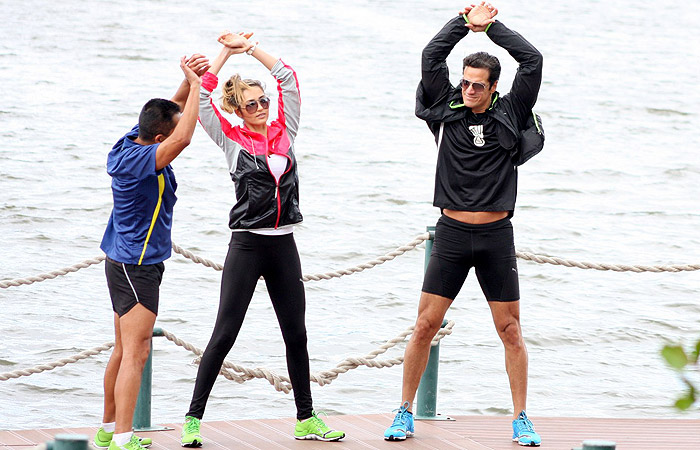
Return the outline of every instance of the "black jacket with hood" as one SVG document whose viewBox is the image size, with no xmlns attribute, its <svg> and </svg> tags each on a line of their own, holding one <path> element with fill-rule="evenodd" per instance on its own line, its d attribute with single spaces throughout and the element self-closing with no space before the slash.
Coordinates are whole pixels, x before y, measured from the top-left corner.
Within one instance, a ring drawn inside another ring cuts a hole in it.
<svg viewBox="0 0 700 450">
<path fill-rule="evenodd" d="M 468 34 L 465 17 L 458 16 L 446 24 L 422 51 L 422 78 L 417 90 L 416 115 L 427 122 L 439 145 L 434 198 L 434 206 L 461 211 L 508 211 L 511 216 L 514 209 L 517 189 L 517 160 L 523 161 L 533 155 L 520 155 L 520 135 L 532 113 L 541 83 L 543 58 L 539 51 L 519 34 L 496 20 L 485 32 L 493 42 L 506 50 L 519 64 L 510 92 L 502 97 L 496 91 L 492 97 L 492 103 L 486 114 L 497 122 L 498 149 L 497 162 L 486 167 L 475 167 L 461 154 L 462 150 L 454 145 L 467 128 L 469 119 L 473 116 L 470 109 L 463 104 L 461 88 L 450 83 L 446 58 L 458 42 Z"/>
</svg>

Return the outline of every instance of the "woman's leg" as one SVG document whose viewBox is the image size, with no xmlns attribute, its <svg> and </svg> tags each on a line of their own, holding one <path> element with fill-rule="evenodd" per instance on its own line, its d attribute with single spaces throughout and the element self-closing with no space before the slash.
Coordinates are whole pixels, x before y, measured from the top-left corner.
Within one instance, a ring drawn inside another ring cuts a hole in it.
<svg viewBox="0 0 700 450">
<path fill-rule="evenodd" d="M 232 237 L 222 274 L 220 301 L 217 317 L 212 335 L 200 362 L 192 399 L 187 415 L 202 419 L 208 398 L 215 381 L 220 371 L 222 363 L 235 342 L 260 275 L 260 263 L 259 250 L 251 242 L 250 232 L 235 232 Z"/>
<path fill-rule="evenodd" d="M 297 409 L 297 418 L 302 421 L 311 417 L 313 409 L 309 376 L 309 358 L 307 348 L 307 338 L 305 324 L 305 296 L 299 256 L 292 234 L 287 235 L 268 237 L 275 240 L 276 245 L 267 247 L 266 258 L 267 263 L 263 275 L 275 310 L 286 347 L 286 354 L 288 370 L 292 385 Z"/>
</svg>

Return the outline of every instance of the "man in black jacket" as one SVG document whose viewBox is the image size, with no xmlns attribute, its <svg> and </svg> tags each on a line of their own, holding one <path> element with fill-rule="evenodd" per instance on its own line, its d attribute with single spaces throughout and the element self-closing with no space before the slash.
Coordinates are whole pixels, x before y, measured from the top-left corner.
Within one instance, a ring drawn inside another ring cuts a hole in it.
<svg viewBox="0 0 700 450">
<path fill-rule="evenodd" d="M 417 91 L 416 115 L 425 121 L 435 136 L 438 149 L 434 203 L 443 213 L 436 226 L 435 240 L 424 280 L 415 329 L 405 351 L 401 405 L 392 425 L 385 432 L 386 440 L 402 440 L 414 433 L 411 407 L 429 356 L 430 342 L 440 327 L 446 312 L 463 285 L 469 271 L 473 267 L 490 308 L 497 331 L 504 345 L 506 365 L 514 407 L 512 439 L 521 445 L 538 446 L 541 441 L 526 413 L 528 355 L 521 331 L 519 316 L 519 289 L 513 230 L 510 221 L 514 211 L 517 187 L 517 162 L 522 160 L 519 138 L 536 102 L 542 75 L 542 55 L 520 35 L 494 19 L 498 11 L 492 5 L 483 4 L 466 8 L 459 16 L 448 22 L 422 51 L 422 78 Z M 501 69 L 498 58 L 483 52 L 468 55 L 463 62 L 463 77 L 458 88 L 450 83 L 446 59 L 456 44 L 470 31 L 486 33 L 493 42 L 508 51 L 520 64 L 509 93 L 501 97 L 496 90 Z"/>
</svg>

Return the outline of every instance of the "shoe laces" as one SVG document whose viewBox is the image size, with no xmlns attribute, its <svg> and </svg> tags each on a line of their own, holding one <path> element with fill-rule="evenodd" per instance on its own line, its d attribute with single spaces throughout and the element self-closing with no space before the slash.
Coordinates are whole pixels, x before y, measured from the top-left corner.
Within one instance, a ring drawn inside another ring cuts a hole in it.
<svg viewBox="0 0 700 450">
<path fill-rule="evenodd" d="M 130 450 L 139 450 L 146 449 L 140 443 L 140 439 L 134 434 L 132 434 L 132 435 L 129 442 L 123 447 Z"/>
<path fill-rule="evenodd" d="M 319 414 L 323 414 L 327 417 L 328 416 L 325 412 L 321 411 L 317 413 L 318 412 L 314 411 L 312 412 L 312 416 L 310 419 L 315 426 L 321 430 L 321 431 L 326 432 L 330 429 L 320 417 L 318 417 Z"/>
<path fill-rule="evenodd" d="M 407 421 L 407 417 L 409 413 L 408 410 L 409 402 L 404 402 L 400 408 L 392 411 L 397 413 L 391 426 L 401 425 L 405 425 Z"/>
<path fill-rule="evenodd" d="M 187 434 L 192 433 L 198 431 L 199 425 L 200 423 L 199 419 L 192 417 L 185 422 L 185 430 Z"/>
<path fill-rule="evenodd" d="M 534 427 L 531 421 L 522 411 L 516 420 L 516 423 L 520 432 L 534 432 Z"/>
</svg>

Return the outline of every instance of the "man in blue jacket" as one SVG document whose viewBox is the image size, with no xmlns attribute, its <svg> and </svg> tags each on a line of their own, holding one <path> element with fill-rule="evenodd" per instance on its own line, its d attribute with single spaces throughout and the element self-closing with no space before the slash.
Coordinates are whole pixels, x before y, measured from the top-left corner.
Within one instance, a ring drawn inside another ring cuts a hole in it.
<svg viewBox="0 0 700 450">
<path fill-rule="evenodd" d="M 108 155 L 107 170 L 112 179 L 113 208 L 101 245 L 106 255 L 105 270 L 114 313 L 115 345 L 104 375 L 104 409 L 103 422 L 94 438 L 94 447 L 112 450 L 139 450 L 151 444 L 150 439 L 136 437 L 132 431 L 133 416 L 139 390 L 143 368 L 150 351 L 152 332 L 158 310 L 159 288 L 164 268 L 163 261 L 171 255 L 171 231 L 173 207 L 176 201 L 175 191 L 177 187 L 173 170 L 170 164 L 190 143 L 196 124 L 199 108 L 200 75 L 208 69 L 208 60 L 199 54 L 187 59 L 183 57 L 179 64 L 186 77 L 172 100 L 154 99 L 147 102 L 140 113 L 138 124 L 117 142 Z"/>
<path fill-rule="evenodd" d="M 425 275 L 415 329 L 405 351 L 401 405 L 392 425 L 385 432 L 385 440 L 403 440 L 414 434 L 412 404 L 429 356 L 430 342 L 442 324 L 445 314 L 460 290 L 472 266 L 490 307 L 496 329 L 504 345 L 506 365 L 514 407 L 512 440 L 526 446 L 539 446 L 541 441 L 526 413 L 528 357 L 520 326 L 518 276 L 512 226 L 510 222 L 514 210 L 517 190 L 517 164 L 528 157 L 521 154 L 520 133 L 531 115 L 539 90 L 542 74 L 542 55 L 520 35 L 494 19 L 498 11 L 492 5 L 483 3 L 477 6 L 468 7 L 457 17 L 447 23 L 425 48 L 422 55 L 422 76 L 417 93 L 416 115 L 425 121 L 435 136 L 438 149 L 434 199 L 434 205 L 441 209 L 442 215 L 437 223 L 433 248 Z M 446 59 L 454 46 L 470 32 L 485 32 L 493 42 L 508 51 L 520 64 L 509 93 L 501 98 L 496 90 L 501 68 L 497 58 L 484 52 L 470 54 L 463 60 L 463 76 L 457 88 L 450 83 Z"/>
</svg>

